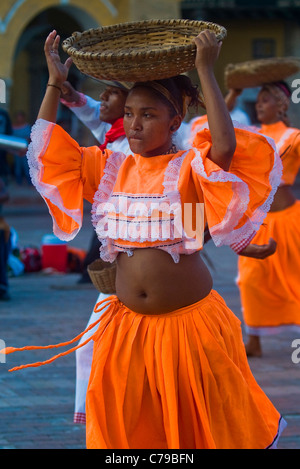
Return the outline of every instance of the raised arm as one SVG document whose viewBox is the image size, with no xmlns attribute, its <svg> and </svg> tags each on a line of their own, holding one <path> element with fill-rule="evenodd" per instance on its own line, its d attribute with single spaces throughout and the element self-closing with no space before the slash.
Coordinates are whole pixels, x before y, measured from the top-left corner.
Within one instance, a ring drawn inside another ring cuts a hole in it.
<svg viewBox="0 0 300 469">
<path fill-rule="evenodd" d="M 259 259 L 264 259 L 272 255 L 276 252 L 277 247 L 277 243 L 274 239 L 270 238 L 268 242 L 268 244 L 262 245 L 250 244 L 243 249 L 243 250 L 238 253 L 241 256 L 254 258 Z"/>
<path fill-rule="evenodd" d="M 209 126 L 212 138 L 212 147 L 210 153 L 210 159 L 223 169 L 228 171 L 236 146 L 235 134 L 233 126 L 228 110 L 214 74 L 214 65 L 218 57 L 222 43 L 218 43 L 217 39 L 214 33 L 208 30 L 204 30 L 195 39 L 197 50 L 195 65 L 198 73 L 205 102 Z"/>
<path fill-rule="evenodd" d="M 68 58 L 63 65 L 61 61 L 58 50 L 60 39 L 60 37 L 54 29 L 48 36 L 45 42 L 44 50 L 49 73 L 49 79 L 44 98 L 39 111 L 38 118 L 46 120 L 50 122 L 56 122 L 58 108 L 63 84 L 67 79 L 70 67 L 72 63 L 72 59 Z"/>
<path fill-rule="evenodd" d="M 236 104 L 236 101 L 238 97 L 242 92 L 242 90 L 240 89 L 229 89 L 228 93 L 227 94 L 224 99 L 229 112 L 232 112 Z"/>
<path fill-rule="evenodd" d="M 61 103 L 69 108 L 80 121 L 91 131 L 94 136 L 101 144 L 104 142 L 106 134 L 111 127 L 111 124 L 105 122 L 100 119 L 100 111 L 101 101 L 98 101 L 76 90 L 68 81 L 63 84 L 62 90 Z"/>
</svg>

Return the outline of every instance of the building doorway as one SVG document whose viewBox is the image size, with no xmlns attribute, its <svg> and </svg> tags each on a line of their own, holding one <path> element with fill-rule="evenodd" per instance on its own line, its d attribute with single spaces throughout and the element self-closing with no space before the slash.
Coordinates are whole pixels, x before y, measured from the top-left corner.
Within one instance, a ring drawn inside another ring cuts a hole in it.
<svg viewBox="0 0 300 469">
<path fill-rule="evenodd" d="M 82 31 L 89 28 L 99 26 L 94 19 L 81 10 L 71 6 L 60 6 L 62 7 L 49 8 L 44 10 L 27 24 L 20 37 L 15 51 L 10 100 L 10 113 L 12 117 L 19 111 L 24 111 L 27 117 L 28 122 L 32 125 L 36 119 L 40 105 L 44 95 L 48 80 L 48 73 L 47 66 L 44 54 L 44 41 L 51 30 L 56 29 L 61 37 L 61 42 L 68 37 L 75 31 Z M 65 127 L 67 131 L 75 133 L 74 138 L 80 131 L 80 124 L 74 122 L 74 115 L 69 109 L 60 104 L 58 114 L 58 121 L 62 123 Z M 70 70 L 69 75 L 69 80 L 76 89 L 82 89 L 83 85 L 87 78 L 73 65 Z M 60 47 L 61 60 L 65 60 L 67 56 Z"/>
</svg>

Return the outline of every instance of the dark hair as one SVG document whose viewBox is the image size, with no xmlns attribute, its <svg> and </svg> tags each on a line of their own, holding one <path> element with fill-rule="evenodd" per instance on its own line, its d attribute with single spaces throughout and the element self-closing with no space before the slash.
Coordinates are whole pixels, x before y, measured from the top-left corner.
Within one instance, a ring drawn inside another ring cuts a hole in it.
<svg viewBox="0 0 300 469">
<path fill-rule="evenodd" d="M 184 112 L 184 98 L 186 95 L 189 99 L 190 97 L 188 107 L 193 107 L 197 108 L 201 101 L 198 89 L 198 87 L 192 83 L 189 77 L 184 75 L 179 75 L 177 76 L 160 80 L 155 80 L 155 82 L 167 89 L 172 96 L 173 100 L 177 103 L 177 108 L 183 116 Z M 177 112 L 173 104 L 162 94 L 157 90 L 151 87 L 151 82 L 137 82 L 133 87 L 143 86 L 147 86 L 152 89 L 155 94 L 162 100 L 169 109 L 171 117 L 175 116 Z"/>
</svg>

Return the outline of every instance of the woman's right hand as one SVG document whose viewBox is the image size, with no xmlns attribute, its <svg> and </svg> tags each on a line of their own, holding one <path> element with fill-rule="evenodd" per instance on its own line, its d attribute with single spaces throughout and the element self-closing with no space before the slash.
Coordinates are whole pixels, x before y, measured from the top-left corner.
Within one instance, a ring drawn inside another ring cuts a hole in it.
<svg viewBox="0 0 300 469">
<path fill-rule="evenodd" d="M 257 259 L 264 259 L 272 255 L 276 252 L 277 247 L 277 243 L 274 239 L 270 238 L 268 244 L 262 245 L 250 244 L 239 253 L 240 256 L 256 258 Z"/>
<path fill-rule="evenodd" d="M 63 65 L 58 52 L 60 37 L 54 29 L 48 36 L 45 42 L 44 49 L 49 72 L 49 79 L 48 84 L 53 86 L 47 86 L 44 98 L 41 105 L 37 118 L 51 122 L 56 123 L 58 107 L 63 84 L 66 80 L 72 63 L 72 59 L 68 58 Z"/>
<path fill-rule="evenodd" d="M 72 59 L 69 57 L 63 64 L 61 61 L 58 50 L 60 41 L 60 37 L 54 29 L 48 36 L 45 42 L 44 49 L 46 59 L 49 73 L 49 83 L 53 84 L 57 86 L 62 87 L 63 83 L 67 80 L 69 70 L 72 64 Z"/>
</svg>

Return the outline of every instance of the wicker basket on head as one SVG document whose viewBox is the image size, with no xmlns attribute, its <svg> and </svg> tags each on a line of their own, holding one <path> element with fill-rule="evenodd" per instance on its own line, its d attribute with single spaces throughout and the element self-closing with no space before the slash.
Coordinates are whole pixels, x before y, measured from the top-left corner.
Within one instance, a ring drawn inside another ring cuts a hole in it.
<svg viewBox="0 0 300 469">
<path fill-rule="evenodd" d="M 225 70 L 225 84 L 228 89 L 241 89 L 261 86 L 266 83 L 270 83 L 284 80 L 290 76 L 296 73 L 300 70 L 300 59 L 296 57 L 276 57 L 274 58 L 259 59 L 235 64 L 228 64 Z"/>
<path fill-rule="evenodd" d="M 213 23 L 202 21 L 180 20 L 148 20 L 139 22 L 125 23 L 91 29 L 81 33 L 77 31 L 63 42 L 62 46 L 65 52 L 69 54 L 80 71 L 97 79 L 124 81 L 144 81 L 167 78 L 186 72 L 194 68 L 196 52 L 196 46 L 193 39 L 203 30 L 208 29 L 214 32 L 219 40 L 226 38 L 226 28 Z"/>
<path fill-rule="evenodd" d="M 116 293 L 116 288 L 115 284 L 116 276 L 116 263 L 105 262 L 101 259 L 97 259 L 89 265 L 87 269 L 93 284 L 98 291 L 108 294 L 112 294 Z"/>
</svg>

